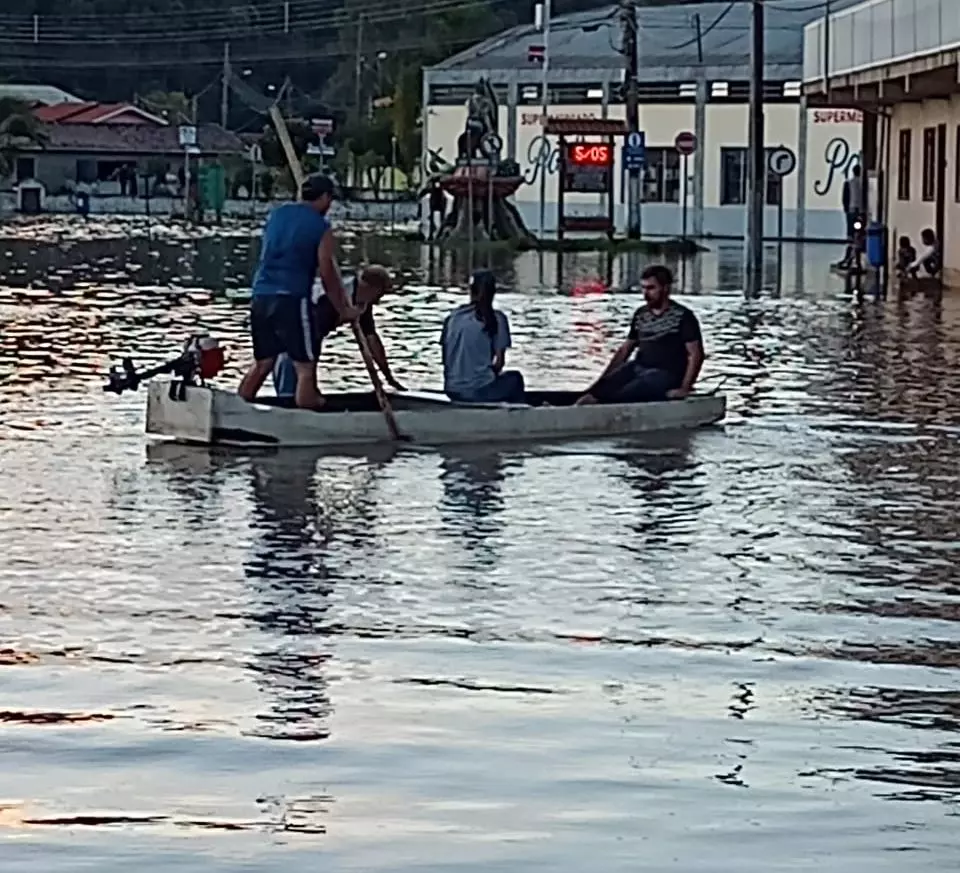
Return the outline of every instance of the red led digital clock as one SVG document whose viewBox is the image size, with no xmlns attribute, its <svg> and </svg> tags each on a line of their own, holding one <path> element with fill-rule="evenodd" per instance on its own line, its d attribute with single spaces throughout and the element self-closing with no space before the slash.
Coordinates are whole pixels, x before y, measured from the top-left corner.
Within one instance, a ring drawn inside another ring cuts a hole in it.
<svg viewBox="0 0 960 873">
<path fill-rule="evenodd" d="M 611 146 L 606 144 L 581 144 L 568 145 L 567 154 L 567 160 L 571 165 L 585 167 L 608 167 L 612 165 L 613 153 Z"/>
</svg>

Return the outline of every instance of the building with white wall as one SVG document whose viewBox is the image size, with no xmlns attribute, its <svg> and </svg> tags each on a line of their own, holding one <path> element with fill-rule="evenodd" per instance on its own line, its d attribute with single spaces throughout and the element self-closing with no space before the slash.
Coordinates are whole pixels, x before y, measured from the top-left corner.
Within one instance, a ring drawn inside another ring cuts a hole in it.
<svg viewBox="0 0 960 873">
<path fill-rule="evenodd" d="M 684 200 L 688 210 L 688 231 L 694 236 L 741 237 L 745 230 L 749 71 L 749 9 L 724 3 L 705 3 L 682 8 L 639 8 L 640 127 L 646 134 L 648 164 L 643 183 L 642 229 L 645 235 L 675 236 L 681 233 Z M 841 209 L 841 185 L 860 156 L 862 117 L 857 109 L 809 109 L 801 87 L 803 26 L 812 16 L 810 0 L 785 0 L 767 9 L 767 63 L 765 69 L 765 135 L 767 147 L 786 146 L 797 155 L 797 170 L 783 180 L 770 176 L 767 186 L 766 235 L 776 235 L 779 208 L 782 204 L 784 236 L 803 239 L 844 239 L 845 225 Z M 518 26 L 424 71 L 424 168 L 429 174 L 437 159 L 453 161 L 466 118 L 465 102 L 481 76 L 491 82 L 499 100 L 499 133 L 504 142 L 504 156 L 517 160 L 526 181 L 514 199 L 529 228 L 538 230 L 542 144 L 541 67 L 529 59 L 531 46 L 543 45 L 543 35 L 531 26 Z M 622 89 L 624 59 L 615 47 L 619 37 L 616 6 L 553 20 L 549 40 L 549 116 L 625 119 Z M 548 138 L 546 233 L 556 232 L 557 141 Z M 672 145 L 678 133 L 694 132 L 699 144 L 683 175 L 683 160 Z M 596 195 L 566 195 L 566 213 L 597 212 Z M 616 172 L 616 220 L 618 229 L 626 229 L 626 207 L 621 174 Z"/>
<path fill-rule="evenodd" d="M 923 228 L 935 229 L 944 254 L 944 280 L 947 285 L 960 285 L 960 121 L 960 3 L 956 0 L 869 0 L 807 25 L 804 35 L 804 92 L 810 101 L 826 105 L 855 105 L 864 112 L 864 164 L 877 179 L 877 195 L 870 211 L 889 226 L 891 253 L 899 235 L 908 235 L 916 246 Z"/>
</svg>

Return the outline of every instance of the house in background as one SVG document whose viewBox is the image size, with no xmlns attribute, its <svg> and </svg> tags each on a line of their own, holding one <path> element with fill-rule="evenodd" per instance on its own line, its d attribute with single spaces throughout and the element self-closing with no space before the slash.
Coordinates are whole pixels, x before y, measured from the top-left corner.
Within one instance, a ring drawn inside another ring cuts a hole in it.
<svg viewBox="0 0 960 873">
<path fill-rule="evenodd" d="M 151 187 L 150 194 L 161 193 L 156 187 L 165 187 L 169 175 L 183 184 L 185 153 L 179 139 L 179 129 L 164 119 L 132 104 L 65 101 L 35 107 L 34 112 L 43 132 L 43 142 L 20 153 L 15 161 L 14 174 L 3 187 L 10 189 L 27 182 L 41 184 L 48 195 L 56 196 L 75 192 L 79 186 L 96 196 L 142 196 L 144 181 Z M 243 154 L 244 146 L 237 136 L 215 124 L 197 125 L 197 145 L 191 151 L 190 162 Z"/>
<path fill-rule="evenodd" d="M 21 101 L 32 108 L 62 103 L 82 103 L 83 99 L 55 86 L 36 84 L 10 84 L 2 83 L 0 87 L 0 99 L 9 99 Z"/>
</svg>

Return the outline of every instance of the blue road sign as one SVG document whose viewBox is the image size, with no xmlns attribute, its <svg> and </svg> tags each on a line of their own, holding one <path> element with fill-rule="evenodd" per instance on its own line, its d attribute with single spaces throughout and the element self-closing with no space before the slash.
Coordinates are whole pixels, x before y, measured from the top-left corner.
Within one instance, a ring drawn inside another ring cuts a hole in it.
<svg viewBox="0 0 960 873">
<path fill-rule="evenodd" d="M 645 133 L 642 131 L 633 131 L 627 134 L 622 154 L 624 167 L 627 171 L 634 172 L 639 172 L 646 166 L 646 156 Z"/>
</svg>

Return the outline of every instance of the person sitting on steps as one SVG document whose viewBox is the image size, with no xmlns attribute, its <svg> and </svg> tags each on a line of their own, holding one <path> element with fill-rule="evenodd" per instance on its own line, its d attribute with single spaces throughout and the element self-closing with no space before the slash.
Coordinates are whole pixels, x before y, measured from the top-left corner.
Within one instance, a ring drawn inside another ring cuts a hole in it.
<svg viewBox="0 0 960 873">
<path fill-rule="evenodd" d="M 913 279 L 935 277 L 939 275 L 942 267 L 940 249 L 936 234 L 933 229 L 927 228 L 921 232 L 921 240 L 922 248 L 913 261 L 905 270 L 906 276 Z"/>
</svg>

